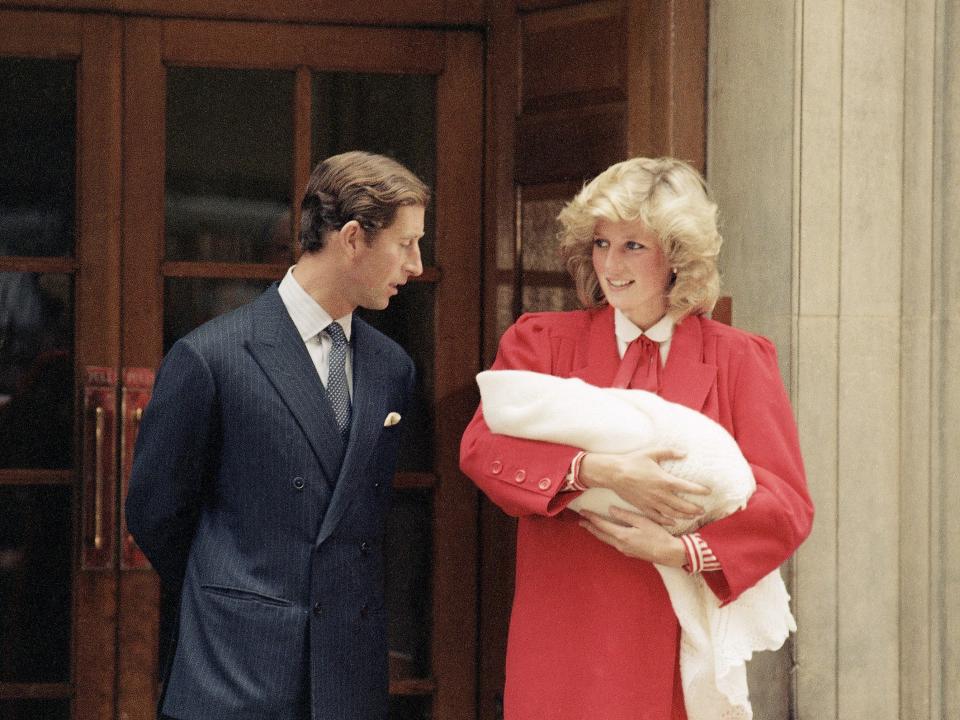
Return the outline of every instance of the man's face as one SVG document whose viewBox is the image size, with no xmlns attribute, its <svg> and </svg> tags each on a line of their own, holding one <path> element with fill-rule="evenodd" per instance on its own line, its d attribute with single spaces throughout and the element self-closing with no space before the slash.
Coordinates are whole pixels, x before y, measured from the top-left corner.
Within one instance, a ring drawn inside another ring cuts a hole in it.
<svg viewBox="0 0 960 720">
<path fill-rule="evenodd" d="M 399 287 L 403 285 L 413 276 L 419 276 L 423 270 L 418 242 L 424 233 L 424 222 L 425 208 L 421 206 L 402 206 L 397 210 L 393 223 L 376 234 L 370 246 L 361 239 L 351 273 L 355 305 L 369 309 L 383 310 L 388 306 L 390 298 L 397 294 Z"/>
</svg>

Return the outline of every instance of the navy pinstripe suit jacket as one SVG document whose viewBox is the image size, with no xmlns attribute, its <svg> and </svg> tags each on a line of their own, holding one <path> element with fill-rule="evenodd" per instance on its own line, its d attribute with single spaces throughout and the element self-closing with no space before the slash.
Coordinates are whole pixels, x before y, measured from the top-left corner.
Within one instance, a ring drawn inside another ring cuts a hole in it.
<svg viewBox="0 0 960 720">
<path fill-rule="evenodd" d="M 353 410 L 349 442 L 343 448 L 333 412 L 313 363 L 274 285 L 255 301 L 202 326 L 176 343 L 163 361 L 139 434 L 126 510 L 129 529 L 165 582 L 182 582 L 177 641 L 161 703 L 164 714 L 185 720 L 259 720 L 309 717 L 308 702 L 315 720 L 364 720 L 386 717 L 388 697 L 387 650 L 382 544 L 401 425 L 383 427 L 388 412 L 403 412 L 413 387 L 414 363 L 398 345 L 355 316 L 353 323 Z"/>
</svg>

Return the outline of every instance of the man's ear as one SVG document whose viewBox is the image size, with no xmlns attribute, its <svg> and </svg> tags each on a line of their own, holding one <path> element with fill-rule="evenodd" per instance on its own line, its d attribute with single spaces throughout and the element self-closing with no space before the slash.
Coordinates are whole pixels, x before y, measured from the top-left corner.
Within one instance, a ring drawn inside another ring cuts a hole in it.
<svg viewBox="0 0 960 720">
<path fill-rule="evenodd" d="M 336 237 L 337 241 L 346 252 L 351 256 L 356 253 L 360 246 L 364 241 L 364 230 L 356 220 L 351 220 L 344 224 L 338 232 Z"/>
</svg>

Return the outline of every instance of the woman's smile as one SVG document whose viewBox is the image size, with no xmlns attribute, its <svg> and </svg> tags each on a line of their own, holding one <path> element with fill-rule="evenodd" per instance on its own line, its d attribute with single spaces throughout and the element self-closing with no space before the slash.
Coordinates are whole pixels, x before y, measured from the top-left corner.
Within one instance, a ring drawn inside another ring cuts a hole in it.
<svg viewBox="0 0 960 720">
<path fill-rule="evenodd" d="M 644 329 L 653 325 L 665 314 L 667 307 L 667 295 L 671 274 L 668 260 L 661 248 L 658 237 L 640 221 L 615 222 L 599 218 L 594 229 L 593 266 L 608 303 L 622 312 L 635 324 Z"/>
</svg>

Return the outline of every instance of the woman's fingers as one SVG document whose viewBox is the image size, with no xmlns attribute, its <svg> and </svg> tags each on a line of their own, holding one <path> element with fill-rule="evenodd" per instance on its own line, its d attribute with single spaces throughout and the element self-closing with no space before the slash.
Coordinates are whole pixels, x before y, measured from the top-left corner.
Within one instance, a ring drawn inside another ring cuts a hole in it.
<svg viewBox="0 0 960 720">
<path fill-rule="evenodd" d="M 655 462 L 659 464 L 665 461 L 672 460 L 681 460 L 686 457 L 685 453 L 669 448 L 654 448 L 644 451 L 644 454 Z"/>
<path fill-rule="evenodd" d="M 705 511 L 702 507 L 677 495 L 670 493 L 663 501 L 668 511 L 680 514 L 682 518 L 693 518 L 701 516 Z"/>
<path fill-rule="evenodd" d="M 618 547 L 619 538 L 614 534 L 616 530 L 622 527 L 605 519 L 601 516 L 588 511 L 583 511 L 582 515 L 584 519 L 579 520 L 579 525 L 587 530 L 596 537 L 607 544 Z"/>
<path fill-rule="evenodd" d="M 694 495 L 701 495 L 703 496 L 711 494 L 711 489 L 703 485 L 680 478 L 671 474 L 661 468 L 661 470 L 671 486 L 670 490 L 675 493 L 681 492 Z M 685 458 L 685 454 L 673 449 L 665 448 L 656 448 L 646 452 L 648 457 L 659 465 L 668 460 L 681 460 Z"/>
<path fill-rule="evenodd" d="M 647 516 L 639 512 L 633 511 L 614 505 L 610 505 L 608 511 L 610 517 L 617 521 L 620 525 L 627 526 L 636 526 L 646 520 Z"/>
<path fill-rule="evenodd" d="M 682 518 L 675 518 L 656 509 L 652 509 L 650 513 L 644 516 L 662 526 L 669 527 L 675 525 L 677 520 Z"/>
<path fill-rule="evenodd" d="M 683 562 L 679 555 L 683 553 L 682 544 L 656 523 L 646 516 L 611 506 L 609 510 L 612 517 L 625 524 L 619 524 L 594 513 L 584 511 L 579 524 L 599 540 L 611 546 L 623 554 L 653 562 L 663 562 L 678 566 Z"/>
<path fill-rule="evenodd" d="M 711 494 L 712 490 L 706 486 L 679 478 L 675 476 L 671 476 L 673 485 L 674 492 L 681 492 L 689 494 L 706 496 Z"/>
</svg>

